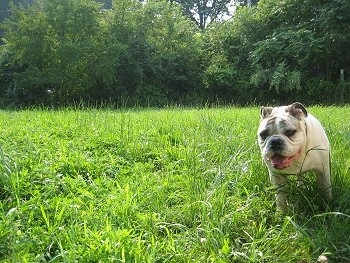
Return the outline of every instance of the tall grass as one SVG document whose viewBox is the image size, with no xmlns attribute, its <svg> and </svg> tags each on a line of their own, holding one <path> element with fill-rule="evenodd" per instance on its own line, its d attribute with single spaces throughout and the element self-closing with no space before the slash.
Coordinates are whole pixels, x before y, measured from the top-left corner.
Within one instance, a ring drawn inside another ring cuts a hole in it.
<svg viewBox="0 0 350 263">
<path fill-rule="evenodd" d="M 315 262 L 320 254 L 324 254 L 333 262 L 350 262 L 350 177 L 349 173 L 350 111 L 348 107 L 330 108 L 313 107 L 309 110 L 319 118 L 325 127 L 332 145 L 334 201 L 326 203 L 318 193 L 313 174 L 306 175 L 306 189 L 299 190 L 292 181 L 288 194 L 292 211 L 289 216 L 281 216 L 275 212 L 274 192 L 269 182 L 267 170 L 262 163 L 255 135 L 259 119 L 257 108 L 245 108 L 137 110 L 71 110 L 49 111 L 41 110 L 0 112 L 0 124 L 2 128 L 0 140 L 0 259 L 4 262 Z"/>
</svg>

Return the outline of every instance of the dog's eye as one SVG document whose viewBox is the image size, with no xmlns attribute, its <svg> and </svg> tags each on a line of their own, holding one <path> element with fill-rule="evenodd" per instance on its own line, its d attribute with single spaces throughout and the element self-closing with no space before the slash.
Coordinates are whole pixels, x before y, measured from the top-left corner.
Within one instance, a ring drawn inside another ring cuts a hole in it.
<svg viewBox="0 0 350 263">
<path fill-rule="evenodd" d="M 296 132 L 296 130 L 287 130 L 285 133 L 285 135 L 289 137 L 293 136 Z"/>
<path fill-rule="evenodd" d="M 261 134 L 259 134 L 262 140 L 265 140 L 268 136 L 268 131 L 266 130 L 263 131 L 259 133 Z"/>
</svg>

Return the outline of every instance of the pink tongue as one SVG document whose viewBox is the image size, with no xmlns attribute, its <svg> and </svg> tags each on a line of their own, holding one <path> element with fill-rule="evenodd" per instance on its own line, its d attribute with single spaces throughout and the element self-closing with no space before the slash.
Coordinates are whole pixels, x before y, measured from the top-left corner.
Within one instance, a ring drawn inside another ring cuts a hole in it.
<svg viewBox="0 0 350 263">
<path fill-rule="evenodd" d="M 282 169 L 286 167 L 288 162 L 288 158 L 277 154 L 276 154 L 270 158 L 272 166 L 277 169 Z"/>
</svg>

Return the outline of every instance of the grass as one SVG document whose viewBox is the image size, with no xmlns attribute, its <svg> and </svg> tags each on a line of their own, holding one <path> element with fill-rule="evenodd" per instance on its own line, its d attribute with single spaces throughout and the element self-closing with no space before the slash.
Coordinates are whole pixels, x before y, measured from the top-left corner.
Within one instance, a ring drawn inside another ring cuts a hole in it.
<svg viewBox="0 0 350 263">
<path fill-rule="evenodd" d="M 290 184 L 288 195 L 292 210 L 289 216 L 282 216 L 275 212 L 274 192 L 269 182 L 267 170 L 262 163 L 255 135 L 259 119 L 258 108 L 179 109 L 111 110 L 55 110 L 0 111 L 0 201 L 0 262 L 316 262 L 319 255 L 326 255 L 330 262 L 350 262 L 350 151 L 350 109 L 346 107 L 313 107 L 309 110 L 319 118 L 325 127 L 332 145 L 334 201 L 328 204 L 318 195 L 313 174 L 307 175 L 307 190 L 299 190 L 294 182 Z"/>
</svg>

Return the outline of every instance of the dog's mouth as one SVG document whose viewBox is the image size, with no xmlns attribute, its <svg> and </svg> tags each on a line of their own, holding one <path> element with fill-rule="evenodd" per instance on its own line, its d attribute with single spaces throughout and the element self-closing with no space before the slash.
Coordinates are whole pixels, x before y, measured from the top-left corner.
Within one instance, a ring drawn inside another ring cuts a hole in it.
<svg viewBox="0 0 350 263">
<path fill-rule="evenodd" d="M 279 170 L 282 170 L 288 167 L 296 160 L 300 157 L 300 152 L 302 151 L 298 151 L 295 155 L 289 156 L 283 156 L 279 154 L 275 154 L 267 159 L 271 162 L 272 167 Z"/>
</svg>

